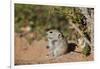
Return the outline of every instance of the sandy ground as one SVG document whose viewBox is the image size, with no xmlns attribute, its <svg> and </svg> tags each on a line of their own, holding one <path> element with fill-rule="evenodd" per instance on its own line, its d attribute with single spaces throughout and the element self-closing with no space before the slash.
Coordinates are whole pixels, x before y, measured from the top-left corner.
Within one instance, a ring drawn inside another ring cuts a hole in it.
<svg viewBox="0 0 100 69">
<path fill-rule="evenodd" d="M 67 53 L 61 56 L 55 58 L 50 56 L 46 56 L 48 55 L 48 51 L 49 51 L 46 46 L 47 46 L 47 41 L 46 41 L 43 39 L 38 41 L 34 40 L 30 46 L 29 44 L 24 37 L 21 38 L 15 35 L 15 65 L 19 65 L 32 64 L 44 64 L 53 63 L 57 63 L 72 62 L 87 61 L 91 61 L 95 58 L 93 58 L 93 53 L 89 56 L 86 58 L 84 58 L 82 54 L 74 52 L 75 53 Z M 78 49 L 76 48 L 76 50 L 80 50 Z"/>
</svg>

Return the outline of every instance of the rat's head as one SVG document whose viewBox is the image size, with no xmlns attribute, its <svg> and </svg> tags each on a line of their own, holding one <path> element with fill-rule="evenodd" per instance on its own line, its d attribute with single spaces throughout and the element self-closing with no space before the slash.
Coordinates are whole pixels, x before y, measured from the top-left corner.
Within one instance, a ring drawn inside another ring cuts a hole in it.
<svg viewBox="0 0 100 69">
<path fill-rule="evenodd" d="M 46 32 L 48 40 L 58 40 L 62 39 L 63 36 L 62 33 L 57 30 L 49 30 Z"/>
</svg>

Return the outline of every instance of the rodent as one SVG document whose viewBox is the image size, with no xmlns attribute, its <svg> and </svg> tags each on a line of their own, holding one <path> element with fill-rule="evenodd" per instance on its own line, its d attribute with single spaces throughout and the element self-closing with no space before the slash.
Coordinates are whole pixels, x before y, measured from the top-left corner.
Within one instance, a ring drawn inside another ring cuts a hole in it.
<svg viewBox="0 0 100 69">
<path fill-rule="evenodd" d="M 50 29 L 52 30 L 49 30 L 46 32 L 48 41 L 48 46 L 50 50 L 49 53 L 49 55 L 51 55 L 55 57 L 61 56 L 62 55 L 66 53 L 68 48 L 68 44 L 66 39 L 65 39 L 63 35 L 60 31 L 54 29 Z"/>
</svg>

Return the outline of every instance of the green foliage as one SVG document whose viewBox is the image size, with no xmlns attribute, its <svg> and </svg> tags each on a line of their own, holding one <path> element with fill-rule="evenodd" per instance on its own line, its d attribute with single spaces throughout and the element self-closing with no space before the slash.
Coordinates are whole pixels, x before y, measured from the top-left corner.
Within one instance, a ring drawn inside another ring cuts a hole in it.
<svg viewBox="0 0 100 69">
<path fill-rule="evenodd" d="M 68 28 L 70 27 L 70 26 L 68 22 L 69 19 L 72 19 L 74 23 L 79 24 L 83 16 L 80 11 L 79 8 L 70 7 L 58 6 L 48 6 L 38 5 L 34 5 L 26 4 L 28 5 L 24 4 L 15 4 L 15 32 L 21 32 L 20 28 L 24 26 L 25 24 L 30 26 L 32 29 L 31 31 L 34 32 L 36 31 L 37 32 L 42 36 L 40 37 L 44 36 L 45 30 L 49 28 L 53 28 L 58 29 L 63 32 L 64 36 L 72 35 L 69 33 L 74 31 Z"/>
<path fill-rule="evenodd" d="M 91 51 L 91 47 L 89 46 L 85 46 L 82 51 L 82 54 L 86 56 L 88 56 L 89 55 Z"/>
</svg>

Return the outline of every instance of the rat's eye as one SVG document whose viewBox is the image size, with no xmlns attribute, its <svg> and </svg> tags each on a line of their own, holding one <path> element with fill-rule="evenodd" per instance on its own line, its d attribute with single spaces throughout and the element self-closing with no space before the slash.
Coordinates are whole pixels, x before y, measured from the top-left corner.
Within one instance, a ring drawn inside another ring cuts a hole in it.
<svg viewBox="0 0 100 69">
<path fill-rule="evenodd" d="M 53 33 L 51 30 L 50 33 Z"/>
</svg>

